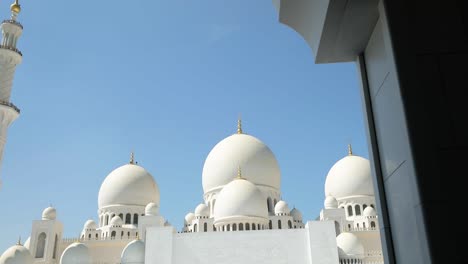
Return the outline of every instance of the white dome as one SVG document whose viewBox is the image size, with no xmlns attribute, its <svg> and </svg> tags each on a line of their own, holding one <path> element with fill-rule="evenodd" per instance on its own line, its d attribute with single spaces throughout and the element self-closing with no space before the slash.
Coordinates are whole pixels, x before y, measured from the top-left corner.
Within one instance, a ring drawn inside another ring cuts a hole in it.
<svg viewBox="0 0 468 264">
<path fill-rule="evenodd" d="M 124 264 L 143 264 L 145 259 L 145 243 L 138 239 L 131 242 L 126 246 L 122 252 L 121 259 L 121 263 Z"/>
<path fill-rule="evenodd" d="M 91 220 L 87 220 L 84 225 L 83 229 L 88 230 L 95 230 L 97 227 L 96 223 L 94 222 L 96 221 L 89 219 Z"/>
<path fill-rule="evenodd" d="M 150 216 L 157 216 L 159 213 L 159 206 L 155 203 L 150 203 L 146 205 L 145 210 L 145 215 Z"/>
<path fill-rule="evenodd" d="M 112 226 L 117 227 L 117 226 L 121 227 L 123 224 L 123 220 L 118 216 L 114 216 L 110 221 L 109 225 Z"/>
<path fill-rule="evenodd" d="M 290 213 L 293 218 L 293 220 L 299 221 L 302 222 L 302 214 L 298 209 L 294 208 L 293 208 Z"/>
<path fill-rule="evenodd" d="M 223 188 L 219 194 L 214 209 L 214 215 L 215 221 L 223 220 L 224 218 L 244 216 L 253 217 L 268 218 L 268 213 L 266 200 L 262 193 L 254 184 L 247 180 L 243 179 L 235 179 Z"/>
<path fill-rule="evenodd" d="M 346 197 L 362 195 L 369 196 L 373 196 L 374 194 L 369 160 L 355 155 L 348 155 L 334 164 L 334 165 L 330 170 L 326 178 L 325 185 L 325 196 L 332 196 L 339 200 Z"/>
<path fill-rule="evenodd" d="M 91 264 L 91 259 L 89 250 L 87 246 L 82 243 L 79 243 L 75 242 L 66 248 L 62 255 L 60 260 L 60 264 Z"/>
<path fill-rule="evenodd" d="M 327 209 L 334 209 L 338 208 L 338 203 L 336 199 L 332 196 L 327 196 L 324 202 L 324 208 Z"/>
<path fill-rule="evenodd" d="M 375 216 L 377 215 L 375 209 L 370 206 L 369 206 L 365 208 L 363 212 L 363 215 L 367 217 L 371 216 Z"/>
<path fill-rule="evenodd" d="M 197 206 L 195 210 L 195 216 L 200 217 L 209 217 L 209 207 L 206 205 L 202 203 Z"/>
<path fill-rule="evenodd" d="M 290 210 L 287 203 L 285 201 L 279 200 L 281 201 L 278 201 L 274 208 L 275 212 L 276 215 L 281 214 L 286 214 L 286 215 L 290 214 Z"/>
<path fill-rule="evenodd" d="M 33 263 L 33 259 L 28 249 L 25 247 L 21 245 L 14 245 L 6 250 L 0 257 L 0 264 L 31 264 Z"/>
<path fill-rule="evenodd" d="M 145 206 L 149 203 L 153 202 L 159 205 L 160 199 L 160 194 L 159 189 L 152 175 L 143 168 L 137 165 L 131 164 L 126 164 L 112 171 L 105 179 L 100 188 L 98 199 L 98 205 L 100 209 L 112 205 L 130 205 Z"/>
<path fill-rule="evenodd" d="M 191 223 L 195 218 L 195 214 L 191 212 L 187 214 L 186 213 L 185 219 L 185 223 L 187 224 L 191 224 Z"/>
<path fill-rule="evenodd" d="M 202 181 L 204 192 L 206 193 L 214 189 L 219 188 L 231 182 L 239 166 L 246 172 L 246 178 L 254 184 L 262 185 L 272 187 L 278 190 L 280 189 L 280 170 L 276 158 L 270 149 L 262 142 L 258 139 L 252 136 L 244 134 L 234 134 L 224 139 L 215 146 L 208 155 L 204 164 Z"/>
<path fill-rule="evenodd" d="M 56 209 L 52 207 L 47 207 L 47 208 L 43 210 L 42 215 L 42 220 L 55 220 L 56 218 Z"/>
<path fill-rule="evenodd" d="M 357 237 L 357 236 L 351 233 L 347 232 L 343 232 L 337 236 L 337 246 L 341 249 L 340 254 L 345 254 L 345 256 L 362 257 L 364 256 L 364 247 Z"/>
</svg>

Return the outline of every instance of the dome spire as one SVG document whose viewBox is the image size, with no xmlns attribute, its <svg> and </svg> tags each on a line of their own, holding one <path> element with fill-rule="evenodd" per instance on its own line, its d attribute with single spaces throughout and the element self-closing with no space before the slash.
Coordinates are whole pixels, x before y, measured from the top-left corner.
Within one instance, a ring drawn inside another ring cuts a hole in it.
<svg viewBox="0 0 468 264">
<path fill-rule="evenodd" d="M 134 156 L 134 152 L 132 150 L 130 157 L 129 165 L 130 164 L 135 164 Z"/>
<path fill-rule="evenodd" d="M 237 134 L 243 134 L 242 127 L 242 123 L 241 116 L 239 113 L 239 117 L 237 123 Z"/>
<path fill-rule="evenodd" d="M 353 155 L 352 149 L 352 145 L 350 144 L 348 144 L 348 154 L 349 156 Z"/>
<path fill-rule="evenodd" d="M 240 179 L 246 179 L 242 177 L 242 175 L 241 166 L 238 166 L 238 168 L 237 177 L 235 178 Z"/>
<path fill-rule="evenodd" d="M 15 0 L 15 1 L 12 5 L 11 3 L 10 9 L 12 13 L 12 19 L 14 19 L 15 20 L 17 15 L 21 12 L 21 6 L 18 1 L 19 0 Z"/>
<path fill-rule="evenodd" d="M 23 245 L 21 243 L 21 236 L 19 236 L 18 240 L 17 245 L 21 245 L 19 246 Z"/>
</svg>

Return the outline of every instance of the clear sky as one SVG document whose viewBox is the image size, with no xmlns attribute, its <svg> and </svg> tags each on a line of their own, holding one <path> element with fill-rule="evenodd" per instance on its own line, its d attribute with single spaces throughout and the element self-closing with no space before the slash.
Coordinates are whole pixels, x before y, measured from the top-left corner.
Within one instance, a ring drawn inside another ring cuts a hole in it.
<svg viewBox="0 0 468 264">
<path fill-rule="evenodd" d="M 57 208 L 58 219 L 64 223 L 64 237 L 77 237 L 87 219 L 97 220 L 97 197 L 101 182 L 114 169 L 128 162 L 131 150 L 135 151 L 136 160 L 153 175 L 161 191 L 161 214 L 180 230 L 184 216 L 202 202 L 201 174 L 205 158 L 215 143 L 236 132 L 237 115 L 242 114 L 244 132 L 256 136 L 270 147 L 278 159 L 282 173 L 282 197 L 293 207 L 300 209 L 307 220 L 316 219 L 323 205 L 325 176 L 333 164 L 347 154 L 347 144 L 352 143 L 355 154 L 368 157 L 357 71 L 354 63 L 316 65 L 310 48 L 298 34 L 278 21 L 278 14 L 270 1 L 237 0 L 233 1 L 206 0 L 200 1 L 177 0 L 163 1 L 134 0 L 130 1 L 68 1 L 58 0 L 40 1 L 20 0 L 23 10 L 18 19 L 25 27 L 18 46 L 23 53 L 23 63 L 17 68 L 11 100 L 21 109 L 21 115 L 10 128 L 1 171 L 3 186 L 0 192 L 0 252 L 15 243 L 20 234 L 24 239 L 30 235 L 32 221 L 40 219 L 42 210 L 51 204 Z M 8 18 L 10 1 L 0 0 L 0 18 Z"/>
</svg>

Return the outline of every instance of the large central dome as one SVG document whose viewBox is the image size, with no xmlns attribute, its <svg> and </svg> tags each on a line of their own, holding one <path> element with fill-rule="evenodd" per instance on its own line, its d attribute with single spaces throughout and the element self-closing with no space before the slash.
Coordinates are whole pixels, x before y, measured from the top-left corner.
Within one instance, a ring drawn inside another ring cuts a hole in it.
<svg viewBox="0 0 468 264">
<path fill-rule="evenodd" d="M 98 205 L 100 209 L 107 206 L 124 205 L 136 205 L 145 207 L 147 204 L 152 203 L 159 205 L 160 199 L 160 194 L 159 189 L 152 175 L 143 168 L 137 165 L 130 163 L 120 167 L 111 172 L 105 179 L 100 188 L 98 199 Z"/>
<path fill-rule="evenodd" d="M 245 134 L 238 133 L 228 137 L 217 144 L 211 151 L 206 159 L 203 170 L 203 175 L 202 180 L 204 192 L 206 193 L 212 190 L 220 188 L 229 183 L 233 180 L 233 175 L 236 175 L 239 165 L 245 173 L 247 179 L 254 184 L 272 187 L 278 190 L 280 189 L 280 170 L 276 159 L 273 153 L 265 144 L 255 137 Z"/>
</svg>

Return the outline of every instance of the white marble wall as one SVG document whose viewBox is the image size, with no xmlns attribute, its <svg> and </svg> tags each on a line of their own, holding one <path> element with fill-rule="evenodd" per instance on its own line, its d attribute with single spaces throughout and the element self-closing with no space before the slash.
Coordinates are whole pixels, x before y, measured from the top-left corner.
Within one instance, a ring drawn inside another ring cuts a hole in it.
<svg viewBox="0 0 468 264">
<path fill-rule="evenodd" d="M 240 263 L 247 264 L 285 264 L 289 263 L 300 264 L 319 264 L 338 263 L 338 255 L 333 222 L 308 222 L 306 228 L 302 229 L 223 232 L 193 233 L 175 233 L 171 227 L 156 227 L 147 229 L 146 244 L 146 264 L 171 264 L 199 263 L 208 264 L 236 264 Z"/>
</svg>

